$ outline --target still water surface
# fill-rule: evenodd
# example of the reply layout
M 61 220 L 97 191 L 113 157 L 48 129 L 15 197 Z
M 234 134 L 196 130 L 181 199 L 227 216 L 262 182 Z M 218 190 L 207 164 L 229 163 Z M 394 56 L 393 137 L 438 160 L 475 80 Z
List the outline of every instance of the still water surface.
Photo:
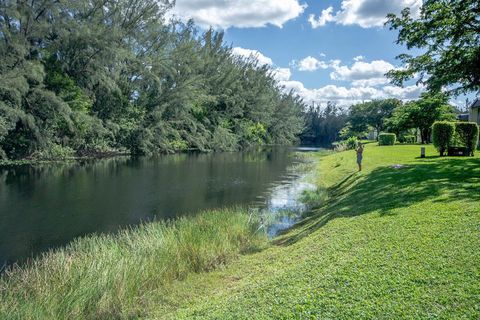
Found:
M 268 209 L 277 213 L 287 209 L 297 210 L 302 207 L 297 200 L 300 193 L 311 186 L 301 179 L 301 173 L 294 169 L 299 160 L 295 155 L 298 151 L 308 152 L 318 150 L 314 148 L 269 148 L 264 150 L 231 153 L 195 154 L 182 154 L 145 158 L 118 158 L 80 162 L 17 167 L 0 169 L 0 268 L 15 262 L 22 262 L 47 250 L 66 244 L 74 238 L 97 232 L 113 232 L 123 227 L 154 219 L 165 219 L 187 214 L 193 214 L 200 210 L 235 205 L 245 205 Z M 270 227 L 268 234 L 272 235 L 281 229 L 289 226 L 294 221 L 287 217 L 279 217 L 277 222 Z

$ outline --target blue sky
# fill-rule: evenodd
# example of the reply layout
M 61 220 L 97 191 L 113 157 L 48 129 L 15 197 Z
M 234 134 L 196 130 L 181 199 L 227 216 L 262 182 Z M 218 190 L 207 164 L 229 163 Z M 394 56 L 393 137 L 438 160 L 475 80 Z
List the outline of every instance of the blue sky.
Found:
M 316 102 L 323 105 L 332 100 L 343 107 L 361 101 L 381 98 L 394 97 L 405 100 L 417 98 L 423 89 L 410 82 L 402 88 L 391 85 L 383 74 L 390 69 L 400 67 L 399 61 L 394 58 L 399 54 L 406 52 L 406 48 L 395 44 L 397 33 L 383 26 L 386 14 L 390 12 L 399 13 L 402 8 L 410 7 L 413 14 L 418 14 L 422 0 L 329 0 L 322 1 L 305 0 L 177 0 L 175 14 L 184 19 L 194 19 L 196 23 L 205 28 L 212 26 L 216 29 L 225 31 L 225 41 L 233 47 L 236 54 L 247 57 L 254 56 L 277 71 L 279 82 L 288 90 L 293 89 L 308 103 Z M 464 105 L 465 96 L 451 101 L 458 105 Z

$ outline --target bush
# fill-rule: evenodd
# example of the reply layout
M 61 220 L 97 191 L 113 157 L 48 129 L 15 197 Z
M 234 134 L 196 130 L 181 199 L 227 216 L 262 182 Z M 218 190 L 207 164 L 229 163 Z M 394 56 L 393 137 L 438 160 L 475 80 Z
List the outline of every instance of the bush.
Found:
M 396 141 L 396 135 L 393 133 L 380 133 L 378 137 L 378 144 L 381 145 L 394 145 Z
M 358 144 L 358 140 L 357 137 L 349 137 L 345 142 L 347 149 L 347 150 L 351 150 L 356 148 Z
M 406 135 L 402 138 L 404 139 L 404 143 L 416 143 L 416 136 L 412 135 Z
M 335 142 L 333 143 L 334 149 L 337 152 L 339 152 L 347 150 L 351 150 L 356 148 L 358 144 L 358 140 L 357 137 L 351 137 L 346 140 L 341 141 L 339 142 Z
M 348 150 L 347 149 L 347 144 L 346 146 L 345 141 L 340 141 L 342 142 L 335 142 L 332 144 L 334 148 L 335 153 L 336 152 L 340 152 Z
M 474 122 L 456 122 L 454 127 L 455 129 L 456 136 L 460 143 L 462 143 L 468 149 L 468 153 L 473 156 L 479 139 L 479 129 L 478 125 Z
M 40 160 L 64 160 L 71 159 L 75 157 L 75 150 L 67 146 L 63 146 L 58 144 L 53 143 L 49 143 L 49 144 L 39 151 L 33 153 L 32 158 Z
M 440 153 L 440 156 L 443 156 L 445 152 L 452 143 L 455 131 L 455 126 L 453 122 L 443 121 L 438 121 L 433 124 L 432 129 L 433 144 Z

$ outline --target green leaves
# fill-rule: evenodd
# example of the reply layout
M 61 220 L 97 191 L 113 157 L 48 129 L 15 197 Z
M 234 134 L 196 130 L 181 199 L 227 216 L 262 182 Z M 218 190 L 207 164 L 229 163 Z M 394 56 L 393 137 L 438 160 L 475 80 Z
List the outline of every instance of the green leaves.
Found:
M 420 129 L 422 143 L 430 143 L 431 127 L 435 121 L 449 120 L 453 120 L 454 118 L 453 108 L 448 103 L 448 97 L 443 94 L 436 94 L 424 93 L 418 100 L 409 102 L 402 106 L 397 107 L 394 111 L 392 117 L 386 121 L 388 127 L 391 131 L 398 132 L 404 131 L 410 129 Z
M 292 143 L 302 129 L 302 102 L 291 95 L 286 94 L 278 87 L 271 70 L 255 61 L 238 59 L 223 42 L 223 34 L 209 30 L 201 35 L 193 23 L 165 22 L 165 12 L 172 7 L 173 1 L 126 0 L 114 1 L 60 1 L 49 0 L 26 2 L 3 2 L 0 14 L 0 97 L 6 107 L 14 110 L 23 117 L 8 117 L 0 112 L 1 122 L 0 146 L 10 158 L 62 154 L 64 150 L 73 150 L 79 155 L 105 151 L 123 151 L 127 149 L 134 153 L 173 152 L 192 149 L 204 151 L 215 150 L 233 150 L 244 146 L 271 143 Z
M 445 152 L 452 143 L 455 130 L 455 126 L 454 123 L 446 121 L 438 121 L 433 124 L 432 129 L 433 144 L 437 149 L 440 152 L 440 156 L 443 156 Z
M 478 17 L 480 13 L 480 3 L 475 0 L 458 1 L 454 0 L 427 0 L 423 2 L 421 17 L 414 20 L 407 7 L 399 17 L 392 14 L 388 15 L 388 24 L 390 28 L 399 31 L 397 43 L 406 45 L 408 49 L 417 48 L 424 52 L 416 56 L 411 56 L 404 54 L 397 56 L 404 64 L 404 68 L 390 71 L 388 75 L 396 85 L 400 85 L 419 74 L 418 83 L 425 84 L 430 91 L 437 92 L 445 90 L 454 95 L 480 90 L 480 21 Z

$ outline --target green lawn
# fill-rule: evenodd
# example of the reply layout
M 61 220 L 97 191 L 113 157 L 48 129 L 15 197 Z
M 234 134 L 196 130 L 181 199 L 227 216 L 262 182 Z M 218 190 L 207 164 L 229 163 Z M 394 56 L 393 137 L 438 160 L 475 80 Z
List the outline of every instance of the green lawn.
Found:
M 353 151 L 334 154 L 322 158 L 318 167 L 318 185 L 328 189 L 329 202 L 314 210 L 312 214 L 287 234 L 277 239 L 269 249 L 244 257 L 224 270 L 191 277 L 180 286 L 193 290 L 186 297 L 189 301 L 180 303 L 176 312 L 167 316 L 174 318 L 260 319 L 264 318 L 293 319 L 349 319 L 353 318 L 414 319 L 480 319 L 480 158 L 437 158 L 432 147 L 427 147 L 427 159 L 419 159 L 420 149 L 419 145 L 384 147 L 368 144 L 364 156 L 364 172 L 355 172 L 355 156 Z M 164 312 L 153 315 L 158 318 L 167 317 Z M 391 168 L 395 164 L 404 164 L 403 168 Z
M 174 227 L 148 226 L 105 239 L 96 237 L 79 241 L 65 250 L 52 254 L 32 268 L 18 271 L 0 282 L 0 314 L 12 319 L 70 318 L 95 319 L 202 319 L 480 319 L 480 157 L 470 158 L 438 158 L 432 147 L 427 147 L 427 158 L 419 159 L 420 145 L 377 146 L 367 143 L 364 154 L 364 171 L 357 173 L 354 151 L 318 156 L 317 181 L 319 191 L 307 197 L 312 204 L 319 204 L 297 225 L 264 247 L 261 237 L 249 244 L 248 239 L 255 239 L 248 216 L 242 213 L 219 212 L 190 221 L 177 222 Z M 185 266 L 183 276 L 165 276 L 155 271 L 161 267 L 174 273 L 180 264 Z M 167 235 L 171 245 L 165 247 L 160 240 Z M 397 164 L 404 165 L 398 169 L 391 166 Z M 259 251 L 245 253 L 255 248 Z

